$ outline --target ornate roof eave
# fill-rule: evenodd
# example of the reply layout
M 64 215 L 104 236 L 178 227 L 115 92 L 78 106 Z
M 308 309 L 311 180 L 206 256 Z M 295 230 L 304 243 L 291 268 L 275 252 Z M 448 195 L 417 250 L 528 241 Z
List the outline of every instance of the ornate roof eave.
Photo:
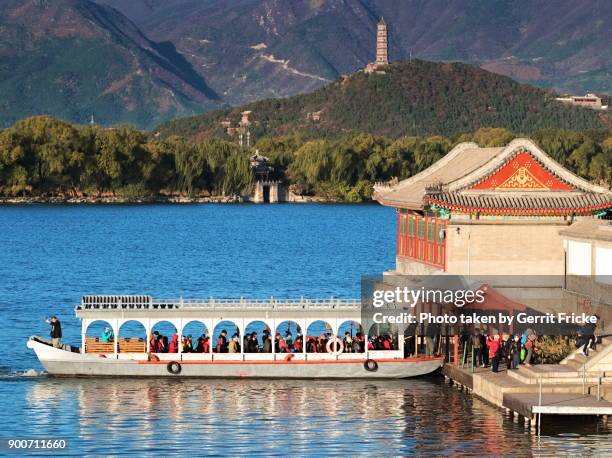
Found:
M 560 216 L 583 215 L 589 215 L 600 210 L 604 210 L 610 207 L 610 203 L 605 203 L 583 207 L 533 207 L 529 208 L 509 207 L 484 207 L 468 206 L 452 204 L 433 198 L 428 199 L 429 204 L 433 204 L 453 212 L 468 214 L 499 215 L 502 216 Z
M 465 142 L 458 145 L 436 162 L 424 170 L 392 186 L 376 185 L 374 187 L 373 198 L 381 204 L 387 206 L 391 206 L 401 208 L 422 209 L 422 203 L 399 201 L 393 199 L 393 193 L 401 190 L 423 179 L 448 165 L 451 161 L 468 149 L 478 148 L 477 144 L 473 142 Z
M 445 186 L 445 191 L 450 192 L 462 191 L 481 181 L 498 170 L 513 156 L 521 151 L 526 150 L 531 154 L 549 171 L 556 176 L 580 190 L 595 193 L 602 193 L 606 194 L 610 192 L 607 188 L 595 185 L 584 179 L 572 173 L 545 153 L 536 145 L 530 140 L 523 138 L 517 138 L 511 142 L 505 147 L 490 161 L 463 177 Z

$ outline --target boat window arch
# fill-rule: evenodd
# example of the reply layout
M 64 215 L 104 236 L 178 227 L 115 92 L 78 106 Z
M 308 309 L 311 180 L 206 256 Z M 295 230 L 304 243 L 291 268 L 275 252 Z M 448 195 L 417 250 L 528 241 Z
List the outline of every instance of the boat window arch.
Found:
M 365 351 L 365 346 L 363 326 L 357 320 L 346 320 L 339 325 L 337 334 L 338 338 L 342 339 L 345 345 L 344 352 L 361 352 Z M 349 333 L 351 340 L 347 340 L 347 333 Z
M 104 333 L 107 328 L 111 330 L 114 336 L 116 335 L 117 331 L 111 323 L 105 320 L 97 319 L 86 324 L 85 335 L 88 338 L 97 338 L 102 339 Z
M 195 319 L 184 324 L 179 337 L 183 343 L 183 337 L 187 338 L 192 337 L 192 352 L 197 353 L 210 353 L 210 331 L 207 325 L 204 321 Z
M 204 334 L 204 335 L 208 337 L 210 333 L 208 327 L 205 322 L 195 319 L 197 320 L 192 320 L 184 324 L 180 332 L 180 336 L 186 336 L 190 335 L 194 338 L 198 338 Z
M 245 326 L 244 335 L 246 336 L 251 334 L 254 332 L 256 333 L 258 345 L 259 345 L 260 349 L 263 347 L 263 332 L 268 331 L 272 337 L 272 329 L 269 324 L 262 320 L 254 320 L 250 322 Z
M 354 320 L 348 320 L 343 322 L 339 325 L 337 334 L 340 338 L 344 337 L 346 332 L 349 332 L 352 337 L 356 336 L 358 333 L 363 334 L 363 327 L 358 321 Z
M 117 337 L 126 338 L 136 338 L 145 340 L 147 336 L 146 335 L 146 329 L 145 325 L 141 322 L 137 320 L 131 319 L 132 320 L 127 320 L 120 324 L 117 334 Z
M 305 341 L 307 353 L 323 353 L 327 351 L 326 348 L 327 341 L 333 333 L 334 331 L 333 327 L 327 322 L 323 320 L 314 320 L 307 326 Z
M 303 352 L 303 334 L 302 327 L 295 321 L 291 320 L 287 320 L 280 323 L 278 323 L 274 334 L 275 336 L 276 353 L 291 352 Z M 276 340 L 277 333 L 280 337 Z
M 161 320 L 154 323 L 151 327 L 151 331 L 152 333 L 156 331 L 166 336 L 171 336 L 178 332 L 177 327 L 174 323 L 168 320 Z
M 170 343 L 174 337 L 175 334 L 178 334 L 176 325 L 172 322 L 168 320 L 160 320 L 153 324 L 150 331 L 150 340 L 149 344 L 152 351 L 159 353 L 168 353 L 170 348 Z M 161 341 L 156 346 L 154 341 Z M 179 340 L 180 343 L 180 336 L 178 336 Z
M 223 320 L 215 325 L 212 338 L 211 344 L 213 348 L 213 352 L 217 352 L 217 341 L 222 331 L 226 331 L 226 337 L 227 343 L 235 334 L 240 338 L 241 334 L 239 326 L 234 322 L 230 320 Z
M 116 338 L 118 342 L 118 350 L 120 353 L 143 352 L 147 350 L 147 332 L 145 324 L 137 320 L 129 319 L 120 323 Z
M 278 324 L 275 331 L 275 335 L 277 333 L 281 335 L 283 338 L 287 337 L 289 332 L 294 341 L 299 335 L 302 335 L 302 329 L 300 325 L 295 321 L 291 320 L 287 320 Z

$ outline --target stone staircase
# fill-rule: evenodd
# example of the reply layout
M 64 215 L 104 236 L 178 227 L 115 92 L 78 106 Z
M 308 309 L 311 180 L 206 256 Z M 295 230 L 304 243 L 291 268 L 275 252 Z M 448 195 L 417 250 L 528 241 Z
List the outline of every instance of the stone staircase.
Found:
M 594 371 L 600 371 L 604 372 L 608 371 L 612 371 L 612 337 L 608 336 L 602 338 L 601 342 L 597 346 L 597 350 L 589 350 L 589 357 L 583 355 L 580 349 L 576 350 L 562 361 L 560 364 L 573 368 L 574 370 L 582 372 L 584 368 L 587 372 Z
M 592 393 L 599 389 L 603 398 L 612 398 L 612 337 L 604 337 L 598 345 L 596 351 L 590 350 L 589 357 L 584 356 L 578 349 L 558 364 L 552 364 L 528 366 L 522 366 L 517 370 L 507 370 L 507 376 L 527 386 L 538 386 L 541 380 L 544 391 L 548 391 L 547 387 L 555 386 L 559 392 L 579 392 Z

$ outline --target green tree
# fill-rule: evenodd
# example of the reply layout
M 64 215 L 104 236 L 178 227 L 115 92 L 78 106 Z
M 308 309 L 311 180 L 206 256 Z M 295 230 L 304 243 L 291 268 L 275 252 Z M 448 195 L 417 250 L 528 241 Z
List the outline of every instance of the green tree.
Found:
M 473 136 L 473 141 L 482 147 L 499 147 L 504 146 L 512 140 L 514 136 L 508 129 L 502 128 L 483 127 L 477 130 Z

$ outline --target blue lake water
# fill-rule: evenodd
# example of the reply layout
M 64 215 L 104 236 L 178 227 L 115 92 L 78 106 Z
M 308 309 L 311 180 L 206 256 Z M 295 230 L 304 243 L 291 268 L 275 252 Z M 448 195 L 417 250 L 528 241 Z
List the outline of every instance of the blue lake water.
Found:
M 539 439 L 491 406 L 441 383 L 437 377 L 391 382 L 344 382 L 187 380 L 183 381 L 54 379 L 40 373 L 42 368 L 24 344 L 31 334 L 47 335 L 46 317 L 56 313 L 62 321 L 65 341 L 78 345 L 81 329 L 72 309 L 84 293 L 140 293 L 162 298 L 193 297 L 359 297 L 361 276 L 393 268 L 395 244 L 395 211 L 375 205 L 207 205 L 77 206 L 0 206 L 0 313 L 4 346 L 0 366 L 0 408 L 11 414 L 0 432 L 0 437 L 40 436 L 69 438 L 71 454 L 153 456 L 219 454 L 349 454 L 419 455 L 431 453 L 508 454 L 523 455 L 612 454 L 609 430 L 595 424 L 551 422 Z

